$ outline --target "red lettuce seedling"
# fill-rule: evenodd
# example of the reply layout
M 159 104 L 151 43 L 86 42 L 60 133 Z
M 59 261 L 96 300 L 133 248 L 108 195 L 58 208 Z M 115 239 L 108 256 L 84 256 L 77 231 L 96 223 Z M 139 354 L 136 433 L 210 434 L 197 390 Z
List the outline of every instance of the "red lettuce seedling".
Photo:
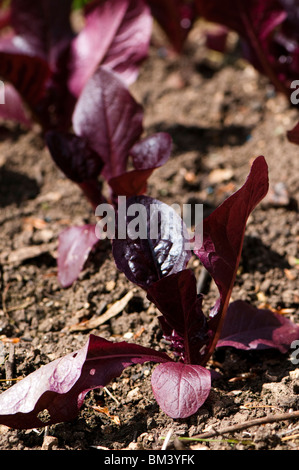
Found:
M 94 74 L 88 81 L 76 104 L 72 120 L 75 134 L 62 133 L 56 130 L 49 131 L 46 135 L 46 141 L 51 155 L 56 164 L 68 178 L 79 186 L 91 204 L 94 210 L 103 202 L 110 202 L 116 209 L 118 196 L 130 196 L 144 194 L 147 188 L 147 180 L 155 169 L 163 165 L 169 158 L 172 145 L 172 141 L 169 134 L 161 132 L 142 139 L 141 135 L 143 131 L 143 109 L 134 99 L 129 92 L 127 87 L 116 73 L 104 67 L 99 67 Z M 86 251 L 92 249 L 91 240 L 95 244 L 98 240 L 95 235 L 95 226 L 90 225 L 76 230 L 71 227 L 63 232 L 59 238 L 58 261 L 58 276 L 61 283 L 64 287 L 71 285 L 78 275 L 86 259 Z M 103 196 L 102 187 L 98 179 L 99 175 L 106 181 L 110 190 L 110 195 Z M 83 233 L 91 232 L 87 239 L 89 244 L 80 241 Z M 65 256 L 69 252 L 73 253 L 76 248 L 76 257 Z M 127 170 L 131 158 L 133 170 Z
M 278 91 L 290 96 L 290 83 L 298 77 L 299 65 L 299 39 L 298 28 L 299 22 L 298 5 L 295 0 L 251 0 L 245 2 L 241 0 L 225 0 L 221 2 L 215 1 L 195 0 L 198 14 L 208 20 L 225 26 L 237 32 L 242 40 L 244 56 L 262 73 L 268 77 Z
M 132 365 L 151 361 L 155 362 L 172 361 L 166 354 L 137 345 L 124 342 L 116 343 L 91 335 L 87 344 L 81 349 L 56 360 L 40 368 L 4 392 L 0 396 L 0 423 L 18 429 L 26 429 L 35 428 L 75 419 L 83 403 L 86 393 L 93 389 L 106 386 L 112 379 L 119 376 L 125 368 Z
M 52 128 L 69 130 L 74 105 L 87 81 L 99 65 L 105 65 L 117 72 L 127 85 L 137 77 L 139 63 L 146 57 L 151 35 L 152 19 L 149 8 L 143 0 L 118 0 L 114 2 L 97 0 L 87 5 L 84 11 L 85 24 L 78 34 L 73 30 L 70 20 L 72 0 L 12 0 L 10 8 L 10 21 L 11 31 L 0 39 L 0 77 L 15 88 L 14 101 L 8 101 L 11 97 L 7 96 L 8 107 L 1 107 L 1 111 L 5 111 L 5 117 L 18 121 L 20 117 L 19 109 L 25 104 L 31 113 L 26 120 L 37 121 L 45 131 Z M 15 104 L 17 111 L 13 112 Z
M 184 417 L 194 413 L 206 399 L 210 388 L 210 372 L 204 367 L 217 346 L 224 323 L 235 278 L 240 259 L 246 223 L 249 215 L 268 192 L 268 170 L 264 157 L 258 157 L 254 162 L 245 184 L 222 204 L 208 217 L 203 222 L 203 245 L 194 247 L 194 251 L 214 280 L 219 290 L 219 297 L 207 317 L 202 311 L 202 296 L 197 294 L 196 280 L 192 271 L 184 268 L 172 271 L 169 265 L 168 272 L 156 279 L 152 275 L 157 265 L 161 266 L 161 260 L 171 260 L 168 255 L 172 240 L 161 237 L 155 244 L 161 249 L 151 250 L 151 257 L 144 258 L 143 240 L 135 240 L 133 249 L 133 243 L 128 234 L 126 240 L 113 240 L 113 252 L 118 268 L 126 274 L 129 279 L 145 289 L 150 300 L 155 304 L 162 314 L 160 321 L 164 336 L 171 341 L 173 349 L 180 360 L 175 363 L 164 363 L 157 366 L 152 376 L 153 393 L 162 409 L 173 418 Z M 267 332 L 263 329 L 266 317 L 261 313 L 253 331 L 249 331 L 246 338 L 241 328 L 239 333 L 232 327 L 235 346 L 245 341 L 254 348 L 257 344 L 270 345 L 269 336 L 271 336 L 272 346 L 280 348 L 283 343 L 289 345 L 289 341 L 299 336 L 299 329 L 286 323 L 283 329 L 276 319 L 270 323 Z M 241 319 L 247 312 L 238 304 L 229 308 L 237 308 Z M 178 257 L 185 251 L 179 243 Z M 140 271 L 147 281 L 140 282 Z M 225 332 L 229 331 L 230 322 L 226 324 Z
M 167 233 L 161 217 L 156 238 L 138 236 L 132 243 L 132 234 L 136 232 L 135 219 L 128 218 L 127 237 L 113 242 L 113 253 L 119 268 L 135 283 L 145 289 L 150 300 L 155 303 L 162 315 L 160 321 L 164 336 L 171 341 L 173 349 L 179 360 L 175 361 L 162 352 L 123 342 L 116 343 L 92 336 L 84 348 L 46 365 L 0 395 L 0 423 L 17 428 L 31 428 L 74 419 L 77 415 L 86 394 L 91 389 L 107 385 L 112 378 L 120 375 L 124 368 L 134 364 L 150 361 L 158 363 L 152 374 L 152 386 L 154 395 L 162 410 L 174 418 L 185 418 L 195 413 L 208 397 L 211 386 L 211 373 L 205 366 L 215 347 L 231 346 L 244 349 L 276 348 L 282 352 L 286 352 L 291 342 L 299 338 L 299 328 L 287 319 L 266 310 L 258 310 L 243 302 L 237 301 L 227 305 L 239 261 L 246 221 L 250 213 L 267 192 L 268 185 L 267 166 L 263 157 L 258 157 L 254 162 L 246 183 L 213 212 L 203 223 L 203 246 L 196 248 L 196 252 L 216 282 L 220 296 L 209 315 L 204 315 L 202 308 L 202 295 L 198 295 L 194 273 L 186 267 L 191 253 L 184 245 L 185 233 L 183 221 L 164 204 L 143 196 L 132 198 L 127 207 L 136 209 L 137 201 L 144 218 L 148 216 L 151 201 L 155 205 L 153 213 L 162 209 L 170 219 L 173 230 L 178 234 L 175 238 Z M 145 219 L 145 227 L 138 227 L 145 235 L 150 224 Z M 42 419 L 45 410 L 48 421 Z

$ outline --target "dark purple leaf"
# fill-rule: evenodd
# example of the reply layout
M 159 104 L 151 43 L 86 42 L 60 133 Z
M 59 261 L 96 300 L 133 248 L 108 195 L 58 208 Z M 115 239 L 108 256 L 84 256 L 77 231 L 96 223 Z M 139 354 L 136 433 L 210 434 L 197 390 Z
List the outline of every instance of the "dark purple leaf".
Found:
M 120 271 L 124 272 L 128 279 L 145 289 L 149 288 L 152 283 L 170 274 L 180 271 L 185 268 L 191 256 L 190 250 L 186 248 L 186 229 L 185 224 L 173 208 L 157 200 L 145 196 L 131 197 L 126 202 L 126 206 L 118 209 L 120 221 L 116 238 L 113 241 L 113 255 L 117 266 Z
M 195 0 L 197 7 L 198 14 L 211 21 L 226 26 L 231 29 L 236 31 L 243 37 L 250 39 L 251 34 L 247 27 L 247 22 L 244 18 L 248 18 L 251 22 L 253 30 L 262 37 L 266 37 L 286 17 L 286 13 L 278 0 L 250 0 L 245 3 L 241 0 L 224 0 L 220 3 L 215 0 L 210 0 L 208 3 L 203 0 Z
M 4 80 L 10 82 L 19 93 L 32 110 L 44 96 L 46 83 L 50 75 L 50 71 L 47 62 L 37 56 L 35 57 L 21 52 L 9 42 L 0 39 L 0 77 Z
M 199 258 L 214 280 L 218 288 L 220 296 L 215 305 L 210 311 L 209 328 L 214 332 L 214 339 L 211 345 L 210 350 L 207 354 L 211 353 L 218 340 L 236 275 L 240 259 L 243 243 L 245 228 L 248 217 L 255 207 L 266 196 L 268 189 L 268 169 L 264 157 L 260 156 L 254 160 L 250 173 L 245 183 L 240 189 L 227 199 L 208 217 L 203 222 L 203 242 L 201 247 L 197 248 L 195 246 L 194 252 Z
M 240 35 L 244 42 L 244 49 L 245 57 L 261 72 L 267 75 L 277 89 L 289 96 L 289 86 L 286 81 L 286 77 L 281 75 L 289 65 L 284 65 L 283 54 L 277 48 L 275 44 L 279 29 L 287 17 L 287 12 L 279 0 L 250 0 L 245 2 L 242 0 L 225 0 L 221 2 L 213 0 L 208 2 L 204 0 L 195 0 L 196 2 L 199 15 L 210 21 L 218 23 L 236 31 Z
M 299 145 L 299 122 L 298 122 L 295 127 L 291 130 L 287 132 L 287 137 L 290 142 L 294 144 Z
M 103 167 L 103 163 L 97 153 L 90 148 L 84 139 L 72 134 L 65 134 L 55 131 L 49 131 L 46 135 L 46 142 L 53 159 L 62 172 L 71 180 L 77 183 L 81 183 L 88 180 L 96 179 L 99 175 Z
M 229 346 L 245 350 L 274 348 L 283 353 L 287 352 L 292 342 L 299 339 L 299 326 L 293 323 L 284 316 L 266 309 L 258 309 L 243 301 L 239 300 L 229 305 L 217 347 Z
M 11 12 L 10 8 L 5 8 L 0 11 L 0 30 L 8 26 L 9 26 L 11 19 Z
M 112 1 L 95 0 L 86 6 L 86 25 L 73 42 L 71 50 L 69 87 L 73 94 L 78 97 L 87 81 L 99 65 L 104 65 L 117 72 L 122 80 L 128 85 L 136 79 L 140 62 L 147 56 L 151 34 L 152 20 L 148 7 L 143 0 L 122 0 Z
M 83 137 L 88 142 L 89 146 L 97 152 L 105 164 L 103 175 L 107 180 L 120 175 L 126 171 L 127 161 L 130 150 L 139 138 L 143 130 L 142 122 L 143 118 L 143 109 L 133 98 L 126 87 L 116 74 L 101 66 L 89 80 L 82 93 L 76 105 L 73 117 L 73 124 L 75 133 L 79 136 Z
M 26 46 L 32 53 L 32 55 L 44 58 L 49 64 L 52 71 L 55 73 L 61 56 L 68 47 L 73 36 L 70 19 L 72 0 L 39 0 L 38 2 L 34 0 L 12 0 L 11 5 L 11 22 L 18 39 L 22 39 Z
M 172 145 L 172 140 L 169 134 L 161 132 L 148 137 L 137 142 L 130 151 L 130 153 L 133 158 L 133 163 L 135 170 L 129 171 L 109 180 L 109 183 L 115 195 L 121 195 L 129 197 L 134 196 L 141 195 L 145 193 L 147 189 L 147 181 L 155 169 L 165 164 L 170 157 Z
M 202 311 L 202 298 L 197 293 L 196 278 L 191 270 L 187 269 L 165 277 L 151 285 L 148 290 L 148 297 L 157 307 L 164 317 L 159 318 L 165 338 L 171 342 L 175 352 L 180 356 L 184 363 L 195 364 L 200 364 L 206 345 L 209 341 L 209 337 L 206 318 Z
M 172 418 L 186 418 L 195 413 L 199 409 L 209 396 L 211 385 L 211 376 L 209 371 L 203 367 L 196 365 L 177 363 L 164 363 L 157 365 L 152 374 L 152 385 L 153 393 L 160 407 L 166 414 Z
M 85 225 L 83 226 L 72 226 L 64 230 L 59 236 L 58 255 L 57 259 L 58 269 L 58 279 L 63 287 L 68 287 L 76 280 L 84 265 L 88 257 L 91 250 L 99 240 L 95 233 L 95 225 Z
M 102 190 L 98 181 L 98 177 L 103 167 L 103 163 L 97 153 L 92 150 L 84 139 L 72 134 L 63 134 L 57 131 L 48 131 L 45 137 L 47 145 L 51 155 L 55 163 L 68 178 L 79 185 L 82 190 L 94 209 L 105 200 L 102 194 Z
M 127 367 L 135 364 L 147 362 L 167 362 L 171 360 L 166 354 L 137 345 L 124 342 L 117 343 L 108 341 L 102 338 L 91 335 L 87 344 L 81 349 L 54 361 L 40 368 L 4 392 L 0 396 L 0 423 L 16 429 L 29 429 L 72 420 L 76 418 L 84 400 L 86 394 L 93 389 L 106 386 L 114 378 L 120 376 L 123 370 Z M 41 416 L 45 409 L 49 419 L 43 419 Z
M 212 29 L 208 29 L 205 34 L 206 41 L 206 45 L 208 49 L 214 50 L 221 53 L 225 53 L 227 48 L 227 43 L 228 35 L 229 31 L 227 27 L 221 25 L 217 25 L 217 27 Z
M 170 41 L 171 44 L 177 52 L 181 52 L 182 50 L 188 35 L 192 27 L 196 17 L 194 2 L 187 2 L 184 0 L 147 0 L 147 1 L 151 8 L 153 15 L 164 31 Z

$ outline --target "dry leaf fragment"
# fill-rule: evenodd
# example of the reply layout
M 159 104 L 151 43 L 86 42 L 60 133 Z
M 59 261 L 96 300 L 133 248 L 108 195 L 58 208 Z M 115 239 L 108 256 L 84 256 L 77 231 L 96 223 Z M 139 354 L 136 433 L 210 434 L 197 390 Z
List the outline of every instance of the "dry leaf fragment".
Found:
M 297 276 L 289 269 L 285 268 L 284 270 L 285 276 L 286 274 L 287 279 L 292 281 L 296 279 Z
M 43 229 L 47 226 L 47 222 L 43 219 L 35 217 L 27 217 L 23 219 L 24 230 L 31 230 L 35 229 L 39 230 Z
M 115 424 L 120 425 L 120 421 L 119 417 L 115 415 L 111 415 L 108 409 L 108 407 L 95 406 L 91 406 L 91 408 L 100 413 L 102 413 L 104 414 L 112 420 Z
M 135 289 L 129 291 L 126 295 L 116 302 L 110 307 L 100 316 L 92 317 L 91 319 L 72 326 L 70 328 L 71 331 L 83 331 L 96 328 L 110 320 L 112 318 L 121 313 L 135 294 Z
M 144 326 L 143 328 L 142 326 L 134 335 L 134 339 L 136 339 L 140 337 L 145 330 Z
M 234 173 L 232 169 L 227 168 L 221 169 L 220 168 L 218 169 L 212 170 L 210 174 L 209 175 L 209 179 L 210 183 L 215 184 L 230 180 L 233 177 Z

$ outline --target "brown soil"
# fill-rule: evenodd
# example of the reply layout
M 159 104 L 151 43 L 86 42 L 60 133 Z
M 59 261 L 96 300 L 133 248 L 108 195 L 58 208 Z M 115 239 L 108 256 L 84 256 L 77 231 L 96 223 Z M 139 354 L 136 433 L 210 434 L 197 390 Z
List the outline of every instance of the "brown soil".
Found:
M 287 142 L 286 133 L 297 122 L 298 114 L 283 96 L 277 95 L 267 81 L 234 53 L 224 56 L 209 53 L 204 47 L 200 30 L 196 27 L 190 37 L 183 57 L 177 57 L 168 50 L 158 35 L 132 92 L 145 109 L 145 134 L 164 130 L 171 134 L 174 144 L 171 160 L 150 178 L 148 194 L 170 204 L 194 202 L 204 203 L 205 215 L 243 184 L 254 157 L 263 154 L 268 162 L 271 187 L 283 182 L 288 194 L 288 200 L 277 207 L 269 197 L 259 206 L 249 218 L 241 262 L 232 298 L 246 300 L 256 306 L 268 304 L 298 323 L 299 273 L 294 258 L 298 257 L 298 202 L 299 148 Z M 0 131 L 0 220 L 1 226 L 0 255 L 2 303 L 0 313 L 1 338 L 21 338 L 14 346 L 14 378 L 22 377 L 51 361 L 83 346 L 91 333 L 110 339 L 130 341 L 167 351 L 159 327 L 156 311 L 139 288 L 122 313 L 95 330 L 78 331 L 73 326 L 82 320 L 97 316 L 109 305 L 123 297 L 133 287 L 115 267 L 108 241 L 101 243 L 72 287 L 63 290 L 57 281 L 56 270 L 57 237 L 64 227 L 95 221 L 92 211 L 78 188 L 62 176 L 52 161 L 37 131 L 27 132 L 10 124 Z M 217 351 L 212 359 L 223 377 L 214 384 L 208 400 L 194 416 L 183 420 L 173 420 L 161 412 L 153 397 L 150 380 L 153 363 L 127 369 L 106 388 L 89 393 L 76 420 L 51 426 L 47 431 L 57 449 L 88 450 L 100 445 L 108 449 L 141 448 L 152 450 L 161 448 L 165 436 L 172 429 L 172 436 L 191 437 L 212 427 L 219 428 L 271 414 L 299 409 L 299 371 L 287 356 L 271 349 L 264 352 L 243 352 L 228 348 Z M 283 421 L 220 436 L 211 442 L 195 445 L 211 449 L 284 449 L 298 449 L 299 439 L 291 436 L 298 434 L 296 421 Z M 44 441 L 44 429 L 18 431 L 0 425 L 0 450 L 41 449 Z M 10 344 L 2 341 L 0 352 L 0 390 L 7 389 L 5 366 Z M 213 283 L 206 297 L 205 309 L 217 298 L 217 291 Z M 110 416 L 93 410 L 94 404 L 108 408 Z M 195 257 L 190 264 L 198 274 L 201 268 Z M 194 442 L 183 445 L 193 448 Z

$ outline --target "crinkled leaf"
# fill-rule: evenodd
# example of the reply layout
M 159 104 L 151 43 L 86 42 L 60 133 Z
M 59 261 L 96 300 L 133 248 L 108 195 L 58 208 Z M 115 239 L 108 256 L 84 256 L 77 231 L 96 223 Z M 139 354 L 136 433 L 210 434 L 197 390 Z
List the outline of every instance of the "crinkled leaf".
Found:
M 103 172 L 104 177 L 108 180 L 125 172 L 126 168 L 129 151 L 139 138 L 143 130 L 142 122 L 143 118 L 143 109 L 133 98 L 126 87 L 116 74 L 107 69 L 100 67 L 88 81 L 76 105 L 73 117 L 73 124 L 75 133 L 80 136 L 86 139 L 89 144 L 100 156 L 105 164 Z
M 299 327 L 284 316 L 266 309 L 259 309 L 241 300 L 237 300 L 229 305 L 217 347 L 228 346 L 246 350 L 254 349 L 258 350 L 261 349 L 274 348 L 283 353 L 287 352 L 292 342 L 299 339 Z
M 247 219 L 256 206 L 265 196 L 268 190 L 268 168 L 264 157 L 260 156 L 254 160 L 250 173 L 245 183 L 240 189 L 227 199 L 203 221 L 203 242 L 200 248 L 195 247 L 194 252 L 199 258 L 214 280 L 218 288 L 220 296 L 215 305 L 210 312 L 209 327 L 214 335 L 214 340 L 211 345 L 209 355 L 215 346 L 218 339 L 235 279 L 240 259 Z
M 196 279 L 193 272 L 189 268 L 165 277 L 151 285 L 148 290 L 148 298 L 155 304 L 164 317 L 159 318 L 165 338 L 171 342 L 175 352 L 183 359 L 184 363 L 195 364 L 200 364 L 203 351 L 209 339 L 206 318 L 202 311 L 202 297 L 197 295 L 197 287 Z
M 160 407 L 166 414 L 172 418 L 185 418 L 191 416 L 199 409 L 209 396 L 211 385 L 211 376 L 209 370 L 197 365 L 178 363 L 165 363 L 157 365 L 152 374 L 152 385 L 153 393 Z
M 133 163 L 135 170 L 129 171 L 109 180 L 109 183 L 115 195 L 122 195 L 127 197 L 141 195 L 145 193 L 147 189 L 147 181 L 155 169 L 165 164 L 170 157 L 172 145 L 172 140 L 169 134 L 161 132 L 148 137 L 137 142 L 130 151 L 130 153 L 133 158 Z
M 126 202 L 126 207 L 119 208 L 119 213 L 126 215 L 126 220 L 121 214 L 116 237 L 113 241 L 113 255 L 118 269 L 124 273 L 130 281 L 146 289 L 154 282 L 166 276 L 179 271 L 185 268 L 191 256 L 190 250 L 186 248 L 186 227 L 182 220 L 172 207 L 157 200 L 146 196 L 130 197 Z
M 170 358 L 166 354 L 137 345 L 124 342 L 117 343 L 109 341 L 91 334 L 89 340 L 83 348 L 54 361 L 42 367 L 11 387 L 0 395 L 0 423 L 18 429 L 27 429 L 45 426 L 60 422 L 70 421 L 77 417 L 87 392 L 93 389 L 106 386 L 112 379 L 120 375 L 125 368 L 135 364 L 147 362 L 169 362 Z
M 124 0 L 110 1 L 96 0 L 86 6 L 86 24 L 73 42 L 71 47 L 70 72 L 69 86 L 74 95 L 78 97 L 87 81 L 99 65 L 105 65 L 118 73 L 122 80 L 128 85 L 136 79 L 140 62 L 147 56 L 152 26 L 152 19 L 148 8 L 143 0 Z
M 90 252 L 99 240 L 95 233 L 95 225 L 85 225 L 83 226 L 72 226 L 61 232 L 59 236 L 58 255 L 57 259 L 58 269 L 58 279 L 63 287 L 68 287 L 76 280 L 84 265 L 88 257 Z

